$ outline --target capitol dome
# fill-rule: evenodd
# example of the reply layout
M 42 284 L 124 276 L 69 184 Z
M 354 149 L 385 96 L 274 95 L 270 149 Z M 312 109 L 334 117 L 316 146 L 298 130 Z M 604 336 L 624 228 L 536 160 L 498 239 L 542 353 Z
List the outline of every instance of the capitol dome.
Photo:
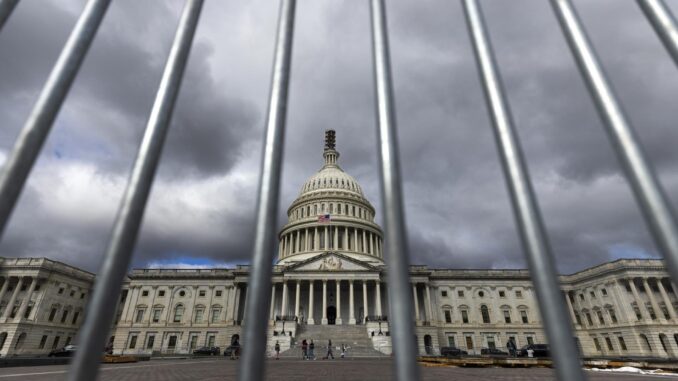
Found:
M 383 264 L 382 255 L 382 230 L 374 221 L 375 210 L 364 194 L 356 179 L 344 171 L 337 162 L 340 155 L 335 148 L 335 131 L 327 130 L 325 138 L 325 145 L 323 153 L 324 165 L 304 183 L 297 198 L 288 209 L 288 222 L 279 233 L 280 244 L 278 264 L 286 264 L 305 260 L 327 252 L 338 252 L 359 260 Z

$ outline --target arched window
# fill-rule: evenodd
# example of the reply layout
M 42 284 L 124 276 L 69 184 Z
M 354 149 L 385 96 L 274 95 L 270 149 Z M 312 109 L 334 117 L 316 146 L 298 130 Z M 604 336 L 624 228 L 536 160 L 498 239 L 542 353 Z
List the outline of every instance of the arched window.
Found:
M 481 308 L 481 313 L 483 321 L 483 323 L 487 323 L 486 324 L 490 323 L 490 317 L 488 308 L 486 305 L 482 305 Z
M 173 322 L 177 323 L 182 321 L 183 316 L 185 308 L 184 307 L 182 304 L 180 304 L 176 306 L 174 312 Z
M 211 308 L 210 318 L 210 322 L 213 323 L 217 323 L 219 320 L 221 313 L 222 307 L 219 305 L 213 305 Z
M 662 333 L 663 334 L 659 334 L 659 339 L 663 349 L 665 353 L 669 354 L 668 347 L 669 343 L 666 335 Z

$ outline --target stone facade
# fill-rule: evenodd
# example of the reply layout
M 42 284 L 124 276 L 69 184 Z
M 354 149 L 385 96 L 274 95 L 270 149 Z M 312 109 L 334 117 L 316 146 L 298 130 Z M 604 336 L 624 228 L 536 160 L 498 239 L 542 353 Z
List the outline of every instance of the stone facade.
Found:
M 273 270 L 269 318 L 269 349 L 276 341 L 286 350 L 295 340 L 333 338 L 335 343 L 347 340 L 348 345 L 390 353 L 389 311 L 381 228 L 374 222 L 375 210 L 354 178 L 344 172 L 337 163 L 339 155 L 334 146 L 334 135 L 331 130 L 327 135 L 322 168 L 307 180 L 297 198 L 288 209 L 288 222 L 279 233 L 278 260 Z M 244 308 L 247 297 L 248 265 L 225 269 L 135 269 L 129 275 L 123 287 L 111 340 L 115 354 L 184 354 L 202 346 L 226 347 L 241 334 L 241 325 L 247 323 Z M 504 348 L 510 338 L 519 346 L 546 341 L 532 283 L 527 270 L 473 270 L 433 269 L 426 266 L 412 266 L 410 273 L 418 347 L 421 354 L 438 354 L 441 346 L 455 346 L 476 354 L 484 347 Z M 584 356 L 631 356 L 678 357 L 678 298 L 661 260 L 618 260 L 560 277 L 564 299 L 568 305 L 580 349 Z M 61 324 L 63 311 L 81 311 L 86 298 L 73 298 L 70 289 L 87 294 L 93 278 L 91 274 L 45 259 L 5 259 L 0 266 L 0 275 L 6 280 L 0 291 L 1 313 L 2 330 L 7 333 L 1 354 L 43 353 L 51 348 L 55 339 L 73 338 L 81 320 L 81 314 L 70 324 Z M 28 320 L 6 317 L 7 305 L 15 305 L 17 311 L 10 316 L 28 315 Z M 16 282 L 23 275 L 39 280 L 17 288 Z M 17 345 L 17 331 L 28 334 L 23 345 Z M 23 307 L 25 300 L 34 303 L 35 308 Z M 50 303 L 42 302 L 46 294 Z
M 0 356 L 46 354 L 53 349 L 73 342 L 83 319 L 83 313 L 94 278 L 93 274 L 62 263 L 43 258 L 0 258 L 0 276 L 2 283 L 0 287 Z

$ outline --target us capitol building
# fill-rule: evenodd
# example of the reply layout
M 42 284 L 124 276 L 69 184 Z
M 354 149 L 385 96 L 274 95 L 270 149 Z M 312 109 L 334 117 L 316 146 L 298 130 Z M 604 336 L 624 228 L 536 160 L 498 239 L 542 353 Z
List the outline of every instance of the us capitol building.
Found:
M 338 345 L 343 342 L 356 354 L 369 355 L 390 354 L 391 348 L 382 230 L 375 220 L 375 209 L 366 197 L 357 181 L 339 166 L 334 133 L 331 129 L 326 134 L 322 168 L 304 183 L 298 197 L 287 210 L 288 220 L 279 233 L 278 259 L 273 271 L 271 305 L 269 316 L 269 349 L 278 341 L 284 351 L 304 339 L 313 339 L 322 346 L 329 337 Z M 115 353 L 152 355 L 190 352 L 199 346 L 218 346 L 223 349 L 239 336 L 248 319 L 244 313 L 249 267 L 241 264 L 233 268 L 195 269 L 135 269 L 127 276 L 109 339 Z M 471 353 L 480 353 L 481 348 L 504 348 L 511 337 L 519 347 L 529 343 L 544 343 L 545 339 L 534 290 L 527 270 L 473 270 L 437 269 L 411 265 L 410 274 L 417 342 L 420 354 L 438 354 L 441 346 L 456 346 Z M 618 260 L 559 277 L 582 355 L 591 357 L 622 356 L 678 357 L 678 296 L 661 260 Z M 46 258 L 0 258 L 0 356 L 47 354 L 52 349 L 77 341 L 76 337 L 95 275 Z

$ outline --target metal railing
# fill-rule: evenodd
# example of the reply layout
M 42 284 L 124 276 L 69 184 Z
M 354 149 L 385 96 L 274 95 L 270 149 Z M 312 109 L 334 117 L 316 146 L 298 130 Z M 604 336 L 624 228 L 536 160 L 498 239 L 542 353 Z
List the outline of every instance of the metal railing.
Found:
M 121 283 L 130 262 L 137 235 L 181 82 L 202 6 L 203 0 L 187 0 L 148 121 L 145 132 L 116 221 L 104 261 L 97 277 L 94 290 L 80 335 L 83 340 L 69 371 L 69 380 L 95 380 L 102 350 L 112 321 Z M 559 380 L 584 379 L 572 333 L 572 325 L 562 300 L 547 236 L 511 115 L 478 0 L 461 0 L 466 18 L 506 180 L 548 338 L 551 344 Z M 407 235 L 405 228 L 385 4 L 384 0 L 370 0 L 378 140 L 388 275 L 392 339 L 397 380 L 419 380 L 414 339 L 413 303 L 410 297 Z M 281 0 L 257 202 L 257 221 L 249 284 L 251 295 L 247 300 L 246 315 L 251 317 L 243 330 L 247 345 L 239 375 L 240 381 L 263 380 L 264 368 L 260 360 L 267 350 L 266 337 L 270 295 L 271 265 L 275 251 L 276 221 L 269 216 L 277 216 L 294 25 L 296 0 Z M 608 80 L 570 0 L 551 0 L 551 4 L 579 68 L 596 105 L 655 241 L 666 261 L 670 275 L 678 283 L 678 231 L 675 215 Z M 7 222 L 52 125 L 107 10 L 110 0 L 89 0 L 69 37 L 22 130 L 0 174 L 0 237 Z M 662 0 L 636 0 L 674 61 L 678 64 L 678 30 L 675 19 Z M 19 1 L 0 0 L 0 32 Z

